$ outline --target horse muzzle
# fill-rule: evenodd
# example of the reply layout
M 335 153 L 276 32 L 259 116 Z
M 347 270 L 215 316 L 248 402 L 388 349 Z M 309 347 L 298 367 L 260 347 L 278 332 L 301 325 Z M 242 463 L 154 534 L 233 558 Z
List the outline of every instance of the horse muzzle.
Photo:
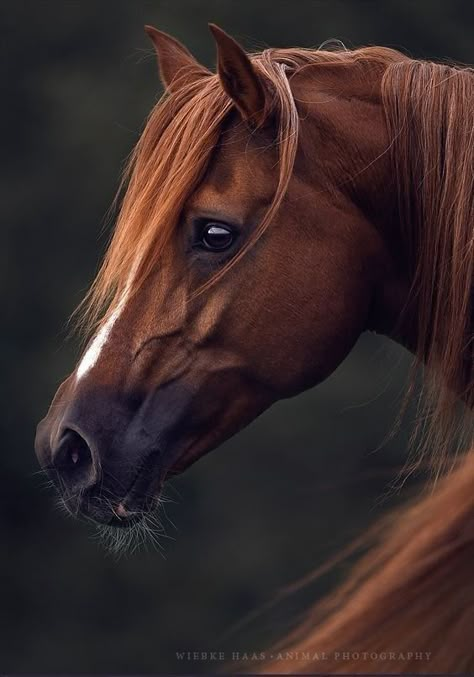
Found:
M 210 370 L 194 381 L 177 378 L 150 388 L 148 392 L 131 391 L 117 386 L 76 384 L 73 375 L 59 390 L 46 417 L 38 426 L 35 447 L 40 464 L 60 492 L 65 506 L 72 514 L 115 526 L 128 526 L 156 507 L 165 481 L 168 477 L 179 473 L 251 421 L 274 401 L 270 392 L 256 387 L 253 381 L 247 381 L 237 372 L 223 373 Z
M 57 489 L 67 510 L 75 516 L 89 518 L 99 523 L 127 527 L 157 506 L 166 475 L 171 470 L 165 448 L 171 447 L 175 418 L 160 407 L 162 415 L 157 416 L 156 405 L 152 397 L 140 398 L 141 404 L 137 406 L 138 398 L 119 398 L 112 392 L 90 392 L 74 398 L 67 397 L 65 388 L 63 397 L 56 398 L 48 414 L 38 425 L 35 443 L 35 450 L 41 466 Z M 184 409 L 182 396 L 179 407 L 176 394 L 172 399 L 175 412 Z M 162 422 L 159 430 L 156 423 L 158 416 Z M 154 416 L 149 410 L 154 408 Z

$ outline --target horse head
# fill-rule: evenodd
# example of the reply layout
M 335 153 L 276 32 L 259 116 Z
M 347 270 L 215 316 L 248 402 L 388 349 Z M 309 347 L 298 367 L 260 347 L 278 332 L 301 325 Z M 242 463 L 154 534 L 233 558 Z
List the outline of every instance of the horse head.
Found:
M 58 487 L 68 508 L 102 523 L 128 526 L 156 505 L 165 479 L 183 470 L 254 419 L 277 400 L 294 395 L 324 380 L 343 360 L 364 330 L 392 331 L 405 297 L 407 282 L 397 263 L 400 243 L 392 226 L 396 209 L 392 195 L 380 82 L 386 65 L 398 53 L 378 49 L 349 53 L 281 49 L 250 55 L 221 29 L 211 26 L 217 45 L 217 74 L 207 71 L 176 39 L 149 27 L 166 93 L 154 109 L 132 157 L 120 215 L 104 263 L 85 303 L 90 318 L 99 320 L 94 335 L 75 370 L 60 387 L 45 419 L 39 424 L 36 443 L 38 458 Z

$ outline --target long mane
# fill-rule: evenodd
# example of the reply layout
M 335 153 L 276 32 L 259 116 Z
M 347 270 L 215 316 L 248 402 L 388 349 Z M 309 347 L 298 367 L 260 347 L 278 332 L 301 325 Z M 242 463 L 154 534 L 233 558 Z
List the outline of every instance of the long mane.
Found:
M 404 59 L 387 65 L 382 81 L 382 95 L 390 142 L 389 150 L 398 194 L 398 209 L 412 282 L 407 311 L 414 309 L 418 342 L 415 348 L 417 364 L 424 364 L 424 392 L 416 431 L 422 441 L 415 449 L 414 466 L 429 452 L 439 475 L 443 469 L 446 475 L 435 487 L 429 486 L 431 494 L 388 516 L 356 544 L 363 550 L 370 548 L 337 591 L 313 608 L 306 619 L 273 653 L 282 658 L 266 665 L 264 671 L 312 672 L 315 668 L 315 654 L 327 653 L 327 660 L 320 664 L 327 673 L 422 671 L 449 673 L 474 670 L 472 628 L 474 621 L 474 587 L 472 583 L 472 559 L 474 555 L 474 460 L 472 410 L 474 403 L 474 317 L 473 308 L 474 250 L 474 73 L 472 69 Z M 462 421 L 466 455 L 446 463 L 446 452 L 453 443 L 452 433 L 459 422 L 456 403 L 459 397 L 464 402 Z
M 449 446 L 453 447 L 455 427 L 460 434 L 460 447 L 472 444 L 472 409 L 474 405 L 474 315 L 473 309 L 474 259 L 474 142 L 474 70 L 429 62 L 408 60 L 391 65 L 386 71 L 382 83 L 382 95 L 391 144 L 392 163 L 397 186 L 400 224 L 407 249 L 412 283 L 410 306 L 416 309 L 417 362 L 424 368 L 424 381 L 420 413 L 416 430 L 417 439 L 415 465 L 435 450 L 438 473 L 447 467 Z M 458 398 L 464 402 L 465 408 L 460 417 L 454 416 Z

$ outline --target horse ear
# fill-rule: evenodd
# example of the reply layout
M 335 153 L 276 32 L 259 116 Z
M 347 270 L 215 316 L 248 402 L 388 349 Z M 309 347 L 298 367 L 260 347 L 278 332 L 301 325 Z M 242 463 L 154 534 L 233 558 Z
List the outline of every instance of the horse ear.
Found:
M 268 109 L 268 93 L 261 77 L 256 70 L 248 56 L 241 46 L 230 36 L 215 24 L 210 23 L 209 27 L 217 46 L 217 71 L 223 87 L 226 92 L 232 100 L 241 114 L 243 119 L 259 126 L 266 121 Z
M 198 63 L 191 53 L 176 39 L 164 32 L 157 29 L 152 26 L 146 25 L 144 29 L 146 33 L 153 43 L 157 57 L 160 76 L 163 84 L 167 90 L 172 91 L 179 89 L 186 85 L 196 81 L 200 76 L 212 74 L 205 67 Z

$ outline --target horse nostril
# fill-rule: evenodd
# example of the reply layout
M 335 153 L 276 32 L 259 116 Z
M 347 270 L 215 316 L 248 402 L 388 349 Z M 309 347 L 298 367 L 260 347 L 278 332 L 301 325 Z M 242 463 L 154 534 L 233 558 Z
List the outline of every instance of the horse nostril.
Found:
M 85 489 L 93 485 L 95 481 L 95 471 L 91 449 L 83 437 L 77 432 L 70 429 L 66 429 L 63 434 L 59 444 L 53 456 L 53 467 L 59 479 L 66 489 Z

